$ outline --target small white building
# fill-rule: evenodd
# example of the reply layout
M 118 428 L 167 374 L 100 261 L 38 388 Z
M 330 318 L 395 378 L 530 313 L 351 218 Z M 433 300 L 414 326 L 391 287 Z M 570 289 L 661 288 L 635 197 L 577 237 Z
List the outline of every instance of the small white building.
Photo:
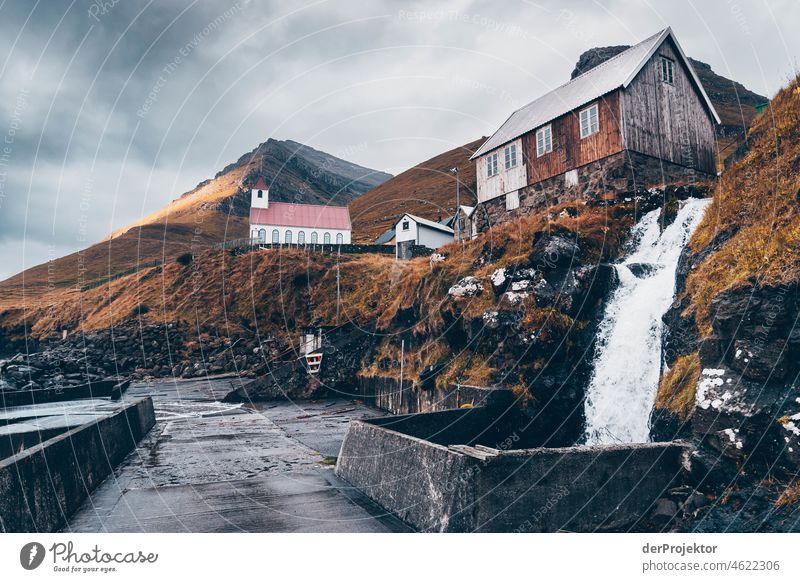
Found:
M 453 229 L 443 224 L 432 221 L 410 214 L 404 214 L 395 226 L 396 255 L 400 258 L 411 258 L 403 251 L 410 246 L 424 246 L 435 250 L 454 241 L 454 233 Z
M 325 205 L 269 202 L 269 190 L 263 178 L 260 176 L 251 190 L 250 233 L 251 239 L 263 244 L 292 244 L 301 245 L 330 244 L 350 244 L 352 231 L 348 207 Z

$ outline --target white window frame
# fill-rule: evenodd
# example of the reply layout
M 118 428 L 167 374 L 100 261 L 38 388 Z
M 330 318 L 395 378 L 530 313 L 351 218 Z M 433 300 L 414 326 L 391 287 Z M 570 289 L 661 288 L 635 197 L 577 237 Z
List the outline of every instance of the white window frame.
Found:
M 327 245 L 331 244 L 331 235 L 329 232 L 325 232 L 323 238 L 323 244 L 327 244 Z
M 336 236 L 336 243 L 337 245 L 341 245 L 344 244 L 343 234 L 341 233 L 337 233 Z
M 278 229 L 274 229 L 272 232 L 272 244 L 279 244 L 280 235 Z
M 310 239 L 311 244 L 316 245 L 314 244 L 318 244 L 318 234 L 316 231 L 312 231 Z
M 298 233 L 298 245 L 305 245 L 305 232 L 301 230 Z
M 491 153 L 487 157 L 487 178 L 497 175 L 498 171 L 498 152 Z
M 662 82 L 669 84 L 674 84 L 674 61 L 667 57 L 661 55 L 661 65 L 660 69 L 661 73 L 661 78 Z
M 552 125 L 550 124 L 537 130 L 536 135 L 537 157 L 540 157 L 553 151 L 552 130 Z
M 504 148 L 504 165 L 506 170 L 513 168 L 517 166 L 517 151 L 516 144 L 511 144 Z
M 409 231 L 410 229 L 410 222 L 407 218 L 406 220 L 402 221 L 401 227 L 402 229 L 402 231 Z
M 581 110 L 579 114 L 580 130 L 581 139 L 591 136 L 599 132 L 599 110 L 598 103 L 593 103 L 593 104 Z M 594 125 L 592 125 L 592 112 L 594 109 Z

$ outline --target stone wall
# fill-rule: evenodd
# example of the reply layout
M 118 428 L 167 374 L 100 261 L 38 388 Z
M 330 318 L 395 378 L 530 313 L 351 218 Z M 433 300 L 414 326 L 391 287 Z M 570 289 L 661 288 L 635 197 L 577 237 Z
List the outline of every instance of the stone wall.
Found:
M 691 168 L 674 164 L 649 156 L 629 151 L 624 151 L 576 168 L 577 184 L 567 187 L 565 173 L 528 186 L 519 191 L 520 205 L 518 209 L 506 211 L 504 195 L 478 205 L 474 216 L 479 233 L 494 225 L 540 211 L 548 207 L 575 200 L 593 200 L 616 197 L 621 192 L 634 192 L 641 189 L 673 183 L 691 183 L 708 181 L 714 177 Z
M 115 413 L 95 421 L 89 422 L 0 461 L 0 532 L 55 532 L 65 526 L 68 519 L 93 489 L 101 483 L 136 445 L 155 423 L 152 401 L 149 396 L 127 404 Z
M 420 531 L 453 532 L 493 532 L 616 531 L 640 528 L 669 489 L 679 484 L 684 475 L 682 468 L 690 452 L 689 447 L 676 443 L 654 443 L 593 447 L 520 449 L 513 433 L 497 441 L 482 435 L 491 424 L 492 414 L 477 408 L 352 422 L 345 437 L 336 468 L 337 475 L 362 490 L 375 501 Z M 457 444 L 460 439 L 473 444 Z M 427 432 L 431 438 L 420 438 Z

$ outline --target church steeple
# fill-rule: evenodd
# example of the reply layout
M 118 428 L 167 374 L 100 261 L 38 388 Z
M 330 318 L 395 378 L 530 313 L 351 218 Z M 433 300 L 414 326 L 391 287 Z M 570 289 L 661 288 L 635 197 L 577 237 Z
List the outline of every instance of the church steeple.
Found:
M 266 183 L 260 175 L 251 190 L 251 208 L 269 208 L 269 191 Z

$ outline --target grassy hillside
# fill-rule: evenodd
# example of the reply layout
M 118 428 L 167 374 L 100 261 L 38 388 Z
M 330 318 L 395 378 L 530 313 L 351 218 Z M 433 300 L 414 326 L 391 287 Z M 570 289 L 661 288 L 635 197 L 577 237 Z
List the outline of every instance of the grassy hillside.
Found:
M 487 138 L 484 137 L 434 157 L 398 175 L 350 203 L 349 207 L 354 230 L 353 235 L 356 242 L 371 242 L 396 222 L 400 214 L 409 212 L 428 219 L 435 220 L 453 213 L 456 205 L 456 185 L 455 176 L 449 172 L 451 168 L 458 167 L 460 171 L 461 191 L 461 204 L 474 205 L 476 200 L 475 164 L 468 159 Z
M 749 135 L 750 149 L 746 156 L 727 171 L 717 183 L 713 202 L 690 244 L 694 253 L 711 252 L 693 271 L 687 282 L 686 292 L 690 297 L 701 331 L 707 332 L 710 326 L 709 311 L 712 302 L 721 292 L 747 284 L 770 286 L 793 283 L 800 280 L 800 77 L 776 95 L 767 111 L 757 118 Z
M 50 292 L 88 283 L 134 268 L 140 264 L 168 261 L 177 255 L 189 251 L 198 252 L 222 240 L 246 237 L 248 232 L 249 187 L 258 176 L 264 176 L 270 187 L 270 195 L 273 200 L 343 205 L 392 177 L 388 174 L 362 167 L 292 141 L 279 141 L 270 139 L 225 168 L 212 179 L 204 182 L 159 210 L 114 232 L 105 239 L 81 251 L 32 268 L 0 283 L 0 307 L 19 305 L 24 292 L 26 301 L 35 301 Z

